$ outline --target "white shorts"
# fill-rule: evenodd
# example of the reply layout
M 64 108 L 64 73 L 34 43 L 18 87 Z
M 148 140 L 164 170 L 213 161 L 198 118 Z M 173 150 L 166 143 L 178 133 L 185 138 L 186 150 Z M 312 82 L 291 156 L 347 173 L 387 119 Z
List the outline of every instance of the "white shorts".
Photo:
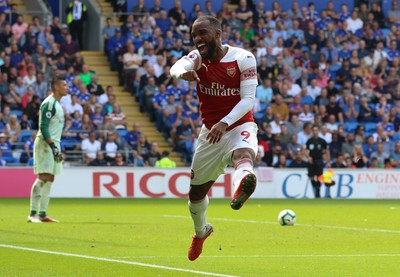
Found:
M 232 165 L 231 157 L 234 150 L 242 148 L 250 148 L 253 152 L 255 157 L 258 150 L 258 143 L 257 136 L 258 128 L 256 124 L 252 122 L 248 122 L 234 128 L 223 135 L 219 143 L 211 144 L 206 139 L 206 138 L 210 131 L 203 124 L 198 140 L 198 144 L 193 159 L 191 169 L 192 178 L 191 183 L 193 185 L 201 185 L 210 181 L 215 181 L 220 175 L 224 173 L 225 168 L 229 165 Z
M 40 174 L 45 173 L 53 175 L 58 175 L 62 173 L 63 169 L 63 162 L 59 163 L 55 162 L 52 151 L 48 143 L 41 138 L 38 137 L 35 139 L 34 146 L 33 156 L 34 160 L 34 174 Z M 55 142 L 56 146 L 60 149 L 60 144 Z

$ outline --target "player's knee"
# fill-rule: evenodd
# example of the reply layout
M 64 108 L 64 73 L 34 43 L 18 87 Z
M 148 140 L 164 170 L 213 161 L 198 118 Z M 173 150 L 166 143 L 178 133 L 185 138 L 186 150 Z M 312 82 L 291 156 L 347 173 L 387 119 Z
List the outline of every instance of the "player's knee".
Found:
M 254 156 L 251 149 L 247 149 L 243 148 L 244 149 L 238 149 L 233 152 L 232 156 L 232 160 L 234 163 L 242 159 L 249 159 L 253 160 L 254 159 L 253 155 Z
M 197 202 L 202 200 L 207 195 L 208 191 L 208 190 L 205 186 L 199 185 L 201 186 L 191 186 L 189 193 L 189 200 L 192 202 Z

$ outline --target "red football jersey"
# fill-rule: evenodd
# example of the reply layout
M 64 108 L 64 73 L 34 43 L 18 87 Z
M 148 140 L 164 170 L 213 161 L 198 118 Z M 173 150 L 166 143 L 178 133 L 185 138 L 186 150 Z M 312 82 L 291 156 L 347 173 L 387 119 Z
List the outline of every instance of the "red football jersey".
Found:
M 197 73 L 200 81 L 197 85 L 197 89 L 199 97 L 202 120 L 205 125 L 209 129 L 227 115 L 240 100 L 240 89 L 241 85 L 253 84 L 257 84 L 256 61 L 252 53 L 240 48 L 223 45 L 229 47 L 228 51 L 224 57 L 218 61 L 203 60 L 197 50 L 190 52 L 185 58 L 189 60 L 193 63 L 193 68 Z M 252 109 L 241 118 L 229 127 L 228 130 L 246 122 L 254 122 Z

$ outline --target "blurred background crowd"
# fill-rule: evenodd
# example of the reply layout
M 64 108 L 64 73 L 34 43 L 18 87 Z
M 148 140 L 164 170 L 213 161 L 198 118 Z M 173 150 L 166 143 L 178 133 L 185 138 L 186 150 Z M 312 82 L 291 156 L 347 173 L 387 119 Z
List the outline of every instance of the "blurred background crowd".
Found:
M 61 100 L 66 117 L 63 135 L 63 149 L 67 156 L 78 156 L 80 163 L 95 166 L 163 166 L 169 164 L 168 151 L 159 151 L 158 142 L 166 139 L 186 164 L 190 164 L 201 124 L 196 83 L 172 79 L 169 74 L 170 67 L 179 59 L 194 49 L 190 32 L 193 21 L 202 14 L 216 16 L 222 23 L 223 31 L 221 37 L 223 44 L 244 48 L 253 53 L 257 60 L 258 80 L 254 116 L 259 128 L 259 150 L 255 162 L 255 166 L 293 167 L 306 167 L 304 151 L 306 141 L 311 137 L 311 128 L 315 123 L 320 129 L 320 135 L 329 145 L 330 159 L 325 158 L 326 166 L 342 168 L 360 167 L 359 159 L 363 160 L 362 166 L 370 168 L 400 168 L 400 62 L 400 13 L 397 0 L 391 1 L 391 9 L 384 13 L 380 1 L 355 1 L 352 11 L 346 4 L 330 1 L 324 9 L 316 9 L 313 1 L 304 5 L 292 0 L 290 9 L 282 9 L 279 1 L 265 3 L 242 0 L 233 3 L 226 1 L 217 7 L 212 1 L 206 1 L 204 5 L 194 4 L 192 10 L 186 12 L 178 0 L 171 9 L 165 9 L 161 0 L 149 2 L 138 0 L 132 10 L 127 10 L 126 1 L 111 1 L 123 24 L 116 25 L 113 17 L 107 18 L 103 31 L 104 41 L 104 53 L 108 58 L 111 71 L 118 71 L 120 84 L 138 101 L 141 112 L 150 118 L 160 133 L 160 141 L 148 141 L 138 121 L 129 127 L 111 86 L 103 87 L 95 72 L 84 62 L 78 36 L 71 36 L 70 26 L 61 24 L 59 18 L 54 16 L 51 24 L 45 27 L 36 16 L 27 24 L 25 17 L 13 11 L 12 1 L 0 1 L 0 102 L 0 166 L 31 165 L 33 141 L 38 124 L 38 111 L 40 103 L 50 91 L 49 81 L 53 75 L 64 75 L 70 87 L 70 94 Z

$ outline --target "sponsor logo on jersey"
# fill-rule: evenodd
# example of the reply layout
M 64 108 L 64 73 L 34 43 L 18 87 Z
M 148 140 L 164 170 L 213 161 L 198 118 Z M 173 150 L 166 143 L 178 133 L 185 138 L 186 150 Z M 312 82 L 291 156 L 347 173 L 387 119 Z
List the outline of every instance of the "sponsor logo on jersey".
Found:
M 46 112 L 46 114 L 45 114 L 48 119 L 50 119 L 52 117 L 52 113 L 50 112 Z
M 233 77 L 236 75 L 236 68 L 233 66 L 229 67 L 228 66 L 226 70 L 228 75 L 228 76 Z
M 202 84 L 199 84 L 200 92 L 208 95 L 217 96 L 235 96 L 240 95 L 240 88 L 232 88 L 230 87 L 226 88 L 225 85 L 216 82 L 212 82 L 211 87 L 207 87 Z

